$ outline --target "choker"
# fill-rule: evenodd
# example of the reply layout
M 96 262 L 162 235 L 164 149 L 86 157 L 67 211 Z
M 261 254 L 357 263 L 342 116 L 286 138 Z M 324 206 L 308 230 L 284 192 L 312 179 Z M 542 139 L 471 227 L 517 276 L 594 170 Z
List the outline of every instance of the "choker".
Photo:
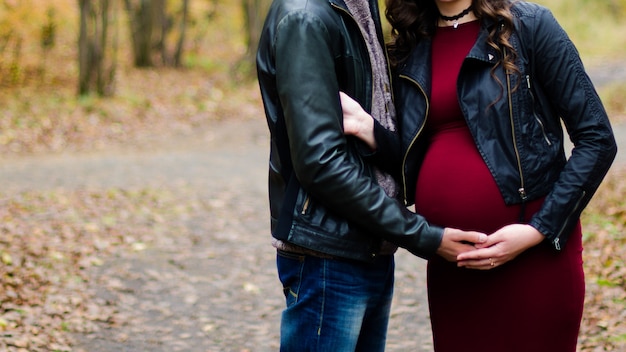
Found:
M 441 18 L 446 21 L 453 21 L 453 28 L 457 28 L 459 24 L 458 21 L 461 18 L 467 15 L 472 9 L 472 5 L 469 6 L 469 7 L 464 10 L 460 13 L 454 16 L 445 16 L 441 14 L 440 15 Z

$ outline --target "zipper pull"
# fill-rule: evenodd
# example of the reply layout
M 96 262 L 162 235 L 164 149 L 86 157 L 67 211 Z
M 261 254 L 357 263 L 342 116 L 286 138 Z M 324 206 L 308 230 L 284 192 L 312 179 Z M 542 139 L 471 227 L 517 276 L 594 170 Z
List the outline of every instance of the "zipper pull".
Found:
M 526 79 L 528 89 L 531 89 L 530 75 L 526 75 L 525 77 Z
M 525 215 L 526 207 L 526 203 L 527 195 L 524 188 L 522 187 L 518 189 L 518 192 L 522 200 L 520 207 L 519 220 L 518 218 L 519 223 L 526 223 Z
M 558 237 L 554 239 L 553 243 L 555 247 L 556 250 L 560 251 L 561 249 L 560 242 L 560 238 Z
M 518 192 L 523 202 L 524 201 L 527 199 L 527 195 L 525 191 L 524 187 L 522 187 L 518 189 Z

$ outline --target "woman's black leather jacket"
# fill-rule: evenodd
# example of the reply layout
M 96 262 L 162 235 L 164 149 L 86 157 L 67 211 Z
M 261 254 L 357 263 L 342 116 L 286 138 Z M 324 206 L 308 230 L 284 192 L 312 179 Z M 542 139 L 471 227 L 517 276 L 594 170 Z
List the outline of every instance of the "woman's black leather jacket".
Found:
M 443 228 L 431 226 L 421 217 L 409 212 L 399 200 L 388 197 L 375 180 L 372 167 L 363 160 L 355 140 L 344 137 L 342 125 L 342 113 L 338 91 L 345 91 L 366 107 L 371 107 L 372 91 L 371 67 L 365 42 L 356 23 L 341 0 L 284 0 L 274 2 L 269 11 L 260 42 L 257 57 L 258 78 L 271 138 L 269 169 L 269 193 L 272 234 L 275 238 L 303 247 L 335 256 L 360 260 L 370 260 L 378 254 L 383 239 L 405 248 L 419 256 L 428 257 L 434 254 L 440 243 L 443 232 Z M 371 9 L 382 39 L 377 1 L 370 0 Z M 285 227 L 279 226 L 279 219 L 288 222 Z
M 484 21 L 477 41 L 463 63 L 457 82 L 458 101 L 479 151 L 496 182 L 506 204 L 519 204 L 545 196 L 545 200 L 539 212 L 526 221 L 546 236 L 558 251 L 564 246 L 571 231 L 608 170 L 615 156 L 617 149 L 608 117 L 573 44 L 548 10 L 536 4 L 517 2 L 512 9 L 516 22 L 516 31 L 510 39 L 518 54 L 517 65 L 522 74 L 505 74 L 501 66 L 494 71 L 502 86 L 491 76 L 490 71 L 499 58 L 497 52 L 486 44 L 487 29 L 497 24 Z M 416 178 L 425 148 L 426 138 L 420 138 L 429 112 L 430 82 L 430 40 L 422 40 L 395 76 L 395 94 L 399 123 L 403 189 L 407 204 L 413 204 Z M 568 160 L 564 151 L 562 122 L 575 146 Z M 377 132 L 377 138 L 384 138 L 382 133 Z M 397 149 L 386 154 L 398 154 Z M 394 145 L 388 141 L 380 145 Z

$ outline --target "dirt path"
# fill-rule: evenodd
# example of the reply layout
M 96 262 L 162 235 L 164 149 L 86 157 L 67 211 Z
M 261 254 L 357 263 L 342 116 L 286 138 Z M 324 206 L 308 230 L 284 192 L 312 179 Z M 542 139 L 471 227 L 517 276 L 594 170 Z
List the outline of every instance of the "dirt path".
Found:
M 131 150 L 120 149 L 104 153 L 3 158 L 0 162 L 0 180 L 5 194 L 36 190 L 63 189 L 94 189 L 152 187 L 174 189 L 206 202 L 214 209 L 219 209 L 220 218 L 213 214 L 187 219 L 184 235 L 163 239 L 144 251 L 120 254 L 91 273 L 91 288 L 102 303 L 115 305 L 123 319 L 112 325 L 103 323 L 100 330 L 77 336 L 76 351 L 276 351 L 278 346 L 278 322 L 283 303 L 274 265 L 274 253 L 269 243 L 266 186 L 267 134 L 265 122 L 261 117 L 253 121 L 232 121 L 216 123 L 212 131 L 168 140 L 158 145 Z M 425 293 L 424 262 L 400 250 L 397 259 L 396 291 L 389 332 L 388 351 L 432 351 Z M 620 146 L 617 163 L 626 163 L 626 125 L 616 125 L 616 132 Z

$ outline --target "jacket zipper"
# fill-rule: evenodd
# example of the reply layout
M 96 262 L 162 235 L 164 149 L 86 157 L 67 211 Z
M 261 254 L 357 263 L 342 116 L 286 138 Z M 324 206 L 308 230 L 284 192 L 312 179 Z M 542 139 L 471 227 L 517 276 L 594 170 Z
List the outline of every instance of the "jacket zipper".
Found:
M 310 201 L 310 197 L 307 195 L 305 199 L 301 213 L 303 215 L 305 215 L 308 209 Z
M 532 107 L 533 115 L 537 122 L 541 128 L 542 134 L 547 144 L 547 145 L 551 146 L 552 144 L 548 137 L 547 136 L 545 129 L 544 123 L 536 113 L 535 106 L 536 106 L 535 99 L 534 95 L 531 89 L 530 75 L 526 75 L 526 79 L 527 85 L 531 99 L 532 103 Z
M 400 78 L 403 78 L 414 84 L 424 96 L 426 104 L 426 108 L 424 118 L 422 123 L 417 132 L 411 141 L 408 147 L 406 152 L 403 157 L 402 164 L 402 184 L 404 192 L 404 198 L 407 199 L 407 186 L 406 173 L 405 171 L 406 167 L 406 163 L 408 156 L 409 152 L 413 147 L 417 139 L 422 132 L 426 123 L 427 117 L 429 113 L 430 103 L 426 94 L 422 87 L 418 82 L 411 78 L 405 75 L 399 75 Z
M 562 226 L 557 233 L 556 236 L 552 242 L 556 250 L 561 250 L 560 241 L 560 237 L 564 231 L 565 227 L 569 222 L 572 216 L 577 209 L 578 209 L 581 202 L 584 198 L 586 195 L 586 191 L 583 191 L 571 212 L 568 215 Z
M 507 91 L 509 108 L 509 115 L 511 126 L 511 130 L 513 145 L 517 161 L 517 165 L 520 178 L 520 186 L 518 190 L 518 193 L 522 201 L 520 215 L 520 222 L 524 222 L 525 210 L 525 206 L 527 198 L 527 194 L 525 188 L 525 184 L 524 177 L 521 164 L 521 159 L 516 139 L 515 127 L 513 115 L 512 102 L 511 84 L 510 79 L 510 73 L 506 72 Z

